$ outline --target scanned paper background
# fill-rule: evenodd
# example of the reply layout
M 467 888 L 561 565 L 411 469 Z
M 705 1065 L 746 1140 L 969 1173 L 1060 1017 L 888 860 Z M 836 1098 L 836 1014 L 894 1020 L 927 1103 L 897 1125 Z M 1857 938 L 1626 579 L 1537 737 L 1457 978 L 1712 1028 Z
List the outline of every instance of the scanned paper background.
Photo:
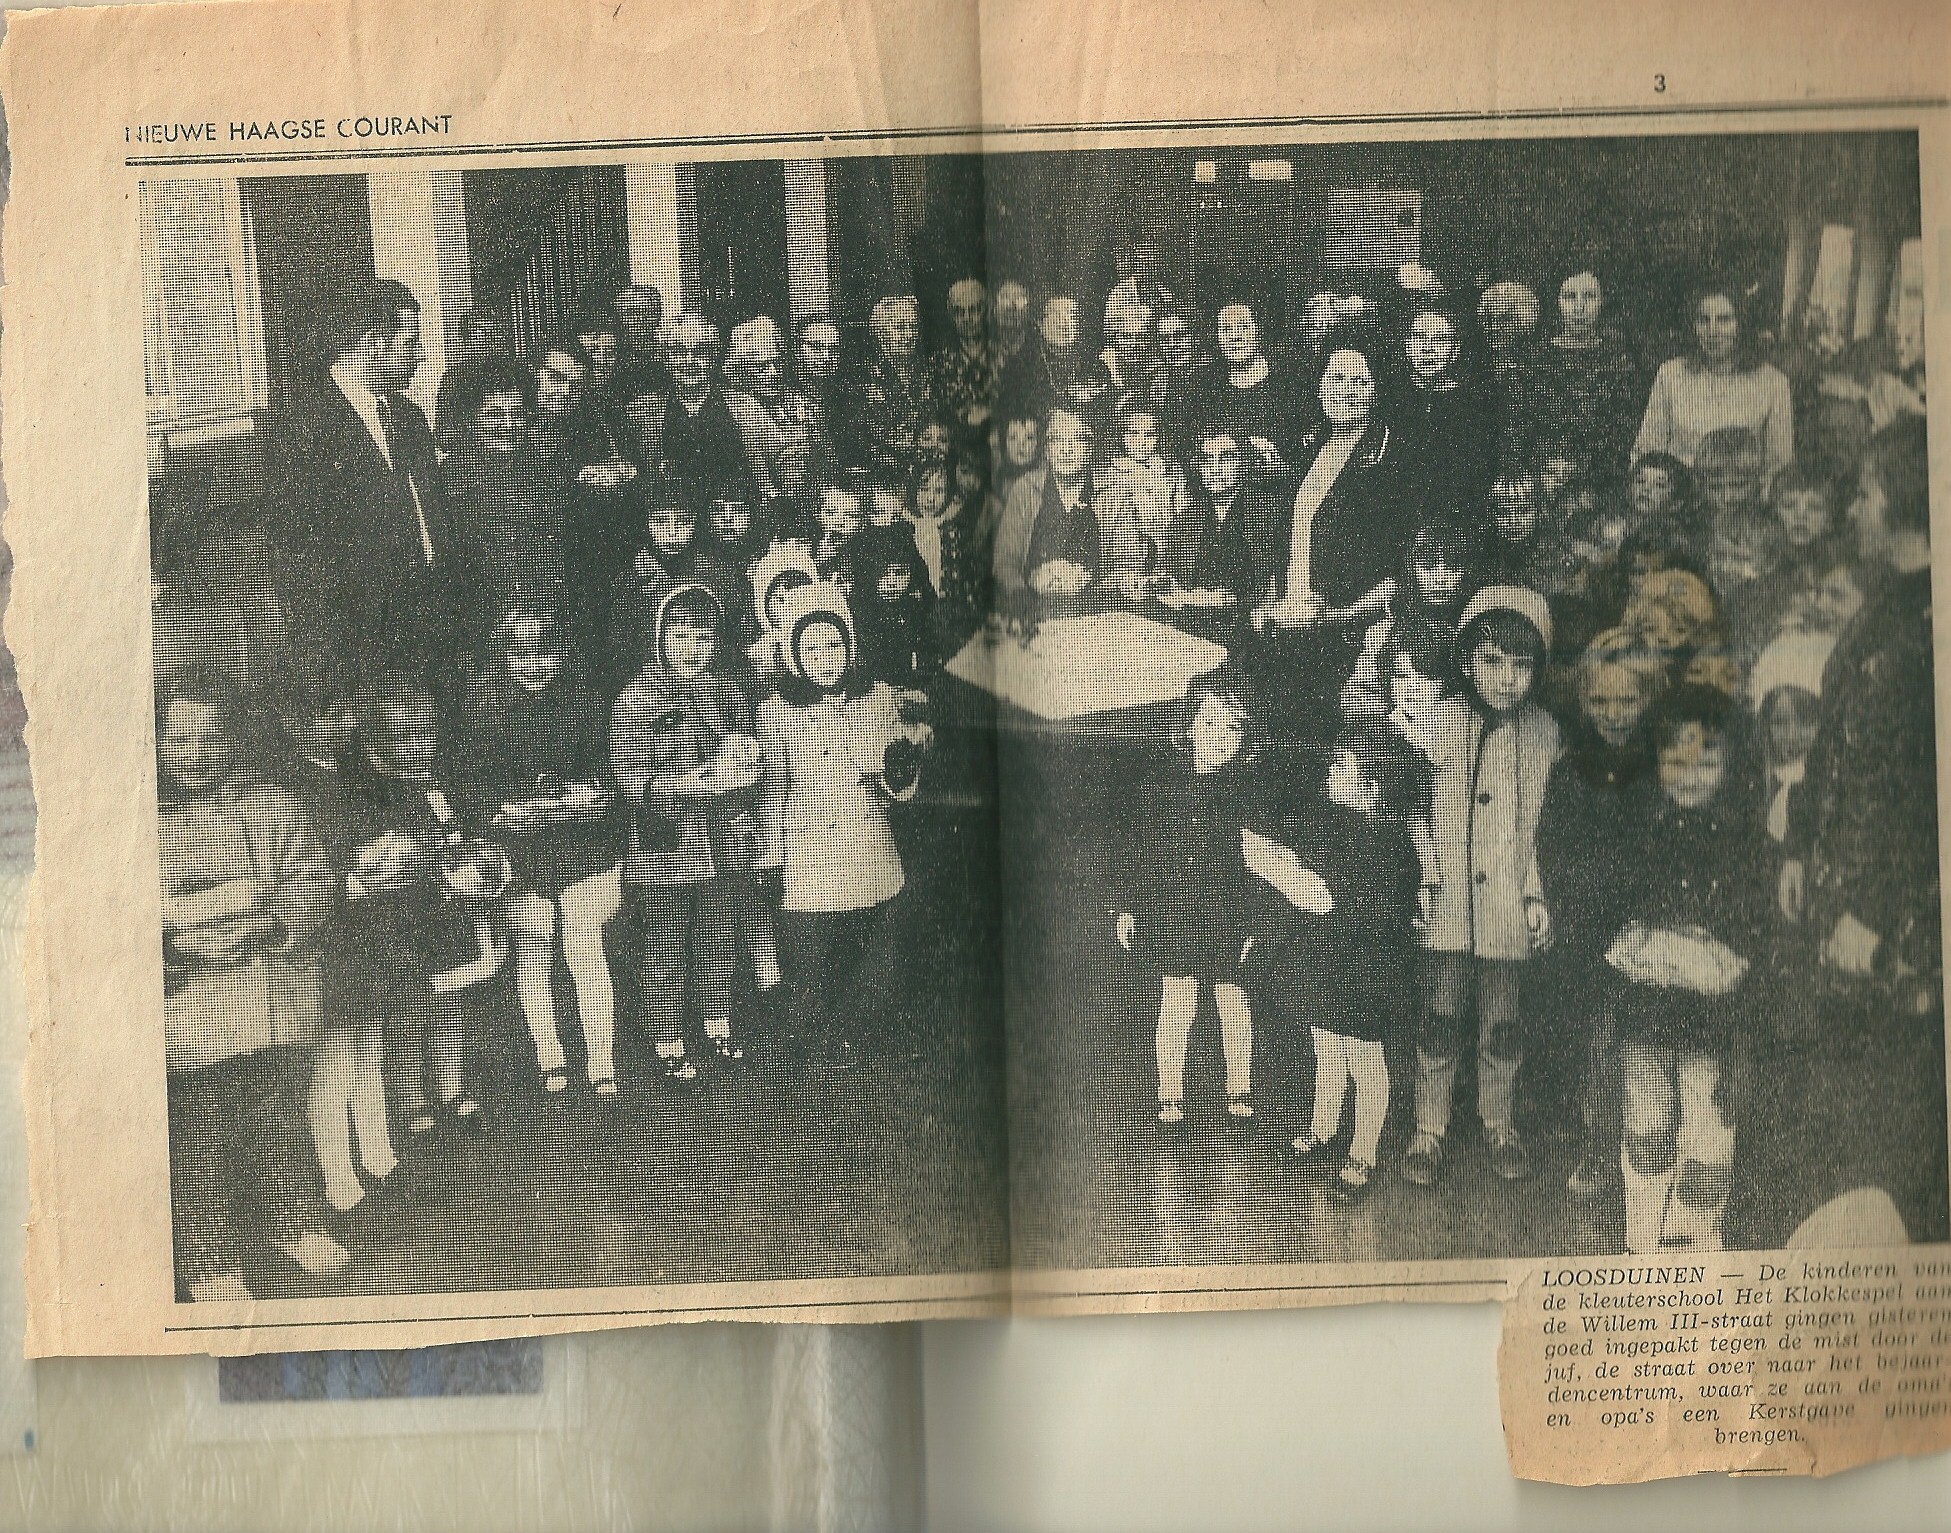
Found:
M 35 596 L 10 629 L 29 669 L 33 705 L 54 719 L 32 736 L 44 806 L 43 861 L 65 872 L 41 893 L 43 971 L 54 999 L 44 1040 L 59 1072 L 34 1086 L 35 1131 L 59 1158 L 38 1166 L 34 1267 L 43 1302 L 34 1344 L 47 1350 L 159 1345 L 153 1326 L 168 1307 L 159 1104 L 153 1085 L 113 1067 L 129 1036 L 155 1036 L 134 1014 L 157 988 L 152 941 L 153 787 L 146 749 L 140 444 L 79 459 L 62 443 L 121 444 L 136 417 L 132 198 L 122 181 L 118 200 L 62 198 L 57 223 L 31 217 L 9 228 L 10 270 L 42 270 L 26 253 L 57 249 L 99 257 L 85 313 L 29 276 L 10 294 L 9 383 L 32 416 L 9 415 L 9 481 L 17 496 L 49 513 L 20 522 L 21 560 L 35 571 Z M 787 17 L 763 14 L 722 67 L 694 68 L 723 36 L 685 12 L 663 23 L 679 33 L 688 77 L 724 81 L 724 97 L 683 100 L 684 132 L 714 114 L 723 131 L 954 128 L 985 117 L 992 129 L 1089 120 L 1109 123 L 1362 113 L 1364 137 L 1420 130 L 1374 121 L 1397 99 L 1427 110 L 1554 111 L 1571 105 L 1640 107 L 1656 73 L 1686 102 L 1787 102 L 1807 93 L 1806 51 L 1731 21 L 1676 72 L 1648 40 L 1642 52 L 1576 47 L 1538 11 L 1440 12 L 1405 30 L 1389 15 L 1295 29 L 1308 45 L 1284 51 L 1255 41 L 1263 14 L 1218 15 L 1193 44 L 1165 13 L 1095 10 L 1056 36 L 1010 7 L 993 7 L 982 29 L 986 99 L 978 113 L 939 30 L 881 21 L 860 10 Z M 354 15 L 361 45 L 341 50 L 348 99 L 374 90 L 368 60 L 387 58 L 385 89 L 473 102 L 498 141 L 656 132 L 660 107 L 642 92 L 596 12 L 575 12 L 582 29 L 553 13 L 540 38 L 502 17 L 487 37 L 519 48 L 531 79 L 575 58 L 572 123 L 551 116 L 552 99 L 472 60 L 429 56 L 384 29 L 410 26 L 403 13 L 323 8 L 271 18 L 237 9 L 240 23 L 264 28 L 246 43 L 190 34 L 181 20 L 141 17 L 146 36 L 107 50 L 73 32 L 18 28 L 12 51 L 17 206 L 36 207 L 83 171 L 116 172 L 114 134 L 121 121 L 181 113 L 184 78 L 213 81 L 212 113 L 258 114 L 250 71 L 234 67 L 316 27 L 336 41 Z M 1929 8 L 1892 8 L 1886 27 L 1865 23 L 1838 47 L 1824 40 L 1827 100 L 1929 96 L 1944 62 Z M 1077 1307 L 1212 1304 L 1196 1272 L 1122 1273 Z M 87 60 L 105 80 L 104 56 L 132 78 L 101 87 L 101 120 L 32 110 L 32 89 Z M 149 1272 L 150 1315 L 95 1306 L 81 1273 Z M 1427 72 L 1385 94 L 1369 61 L 1407 35 Z M 59 367 L 28 341 L 58 313 L 71 356 L 102 359 L 95 369 Z M 1473 1264 L 1453 1296 L 1497 1294 L 1513 1272 Z M 809 63 L 782 43 L 782 32 L 838 39 L 832 58 Z M 1924 118 L 1927 211 L 1938 207 L 1939 131 Z M 88 1121 L 126 1122 L 139 1153 L 111 1155 Z M 512 1311 L 500 1320 L 447 1322 L 441 1336 L 535 1327 Z M 1836 125 L 1909 121 L 1906 110 L 1854 106 Z M 1232 1269 L 1208 1278 L 1246 1291 L 1283 1275 Z M 187 57 L 191 66 L 153 73 L 153 59 Z M 259 1329 L 248 1345 L 279 1345 L 275 1332 Z M 804 100 L 777 88 L 781 78 L 806 86 Z M 1310 1302 L 1306 1288 L 1292 1286 L 1280 1302 Z M 585 64 L 574 51 L 595 44 L 601 62 Z M 1525 132 L 1555 131 L 1545 119 L 1528 118 Z M 1320 1298 L 1349 1298 L 1354 1290 L 1330 1285 Z M 116 1015 L 117 1031 L 81 1023 Z M 1161 78 L 1155 59 L 1181 61 Z M 105 924 L 104 909 L 134 916 Z

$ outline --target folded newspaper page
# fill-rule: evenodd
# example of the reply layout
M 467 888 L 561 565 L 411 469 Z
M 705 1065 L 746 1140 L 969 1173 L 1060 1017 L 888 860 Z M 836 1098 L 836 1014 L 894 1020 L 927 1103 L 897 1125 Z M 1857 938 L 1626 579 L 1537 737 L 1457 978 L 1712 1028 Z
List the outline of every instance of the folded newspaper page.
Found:
M 1242 5 L 461 5 L 252 0 L 18 17 L 1 54 L 13 160 L 1 355 L 17 652 L 40 819 L 28 950 L 31 1354 L 393 1347 L 694 1319 L 821 1320 L 1286 1306 L 1382 1299 L 1509 1300 L 1503 1381 L 1514 1468 L 1546 1479 L 1815 1470 L 1943 1444 L 1947 1153 L 1926 355 L 1940 306 L 1948 19 L 1930 3 L 1868 5 L 1843 39 L 1818 14 L 1715 0 L 1652 28 L 1545 3 L 1376 5 L 1334 23 Z

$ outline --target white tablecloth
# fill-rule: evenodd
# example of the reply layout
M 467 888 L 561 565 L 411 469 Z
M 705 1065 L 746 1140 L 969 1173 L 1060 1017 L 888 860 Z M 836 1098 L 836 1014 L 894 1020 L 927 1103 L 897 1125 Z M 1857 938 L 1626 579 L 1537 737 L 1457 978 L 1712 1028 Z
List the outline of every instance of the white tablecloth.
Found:
M 1028 648 L 1012 638 L 993 639 L 986 630 L 978 633 L 947 665 L 948 673 L 1045 720 L 1059 721 L 1177 699 L 1191 679 L 1215 667 L 1227 657 L 1223 647 L 1142 616 L 1119 612 L 1044 621 Z

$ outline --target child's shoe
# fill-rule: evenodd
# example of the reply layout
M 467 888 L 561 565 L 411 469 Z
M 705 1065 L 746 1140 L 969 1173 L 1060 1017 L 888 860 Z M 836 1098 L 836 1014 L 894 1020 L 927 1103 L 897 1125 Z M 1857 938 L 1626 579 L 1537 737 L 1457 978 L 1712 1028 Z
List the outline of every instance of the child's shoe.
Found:
M 1316 1138 L 1310 1130 L 1295 1137 L 1289 1142 L 1292 1158 L 1305 1165 L 1318 1165 L 1324 1160 L 1330 1141 Z
M 1519 1181 L 1529 1177 L 1532 1170 L 1531 1157 L 1514 1126 L 1491 1132 L 1488 1136 L 1491 1168 L 1500 1179 L 1507 1181 Z
M 309 1276 L 320 1277 L 333 1275 L 342 1271 L 351 1264 L 351 1255 L 343 1246 L 322 1230 L 312 1229 L 276 1245 L 281 1252 Z
M 1226 1110 L 1228 1117 L 1236 1125 L 1243 1125 L 1251 1122 L 1255 1115 L 1255 1109 L 1250 1091 L 1229 1095 Z
M 1374 1166 L 1350 1156 L 1346 1160 L 1337 1175 L 1329 1184 L 1327 1190 L 1329 1196 L 1339 1202 L 1352 1205 L 1366 1196 L 1371 1189 L 1375 1170 Z
M 1183 1124 L 1185 1117 L 1182 1099 L 1161 1099 L 1158 1104 L 1156 1121 L 1161 1128 L 1177 1128 Z
M 1412 1139 L 1404 1155 L 1400 1168 L 1403 1180 L 1420 1187 L 1434 1187 L 1440 1179 L 1444 1153 L 1443 1139 L 1435 1134 L 1419 1131 Z
M 1617 1177 L 1617 1160 L 1588 1146 L 1567 1182 L 1567 1190 L 1573 1199 L 1582 1203 L 1593 1201 L 1604 1193 Z

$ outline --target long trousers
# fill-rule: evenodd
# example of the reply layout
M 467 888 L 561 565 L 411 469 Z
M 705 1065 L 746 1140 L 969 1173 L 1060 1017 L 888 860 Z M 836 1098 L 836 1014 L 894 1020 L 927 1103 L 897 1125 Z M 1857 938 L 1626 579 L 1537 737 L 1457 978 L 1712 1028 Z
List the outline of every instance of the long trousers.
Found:
M 1519 1024 L 1520 963 L 1481 959 L 1465 953 L 1431 953 L 1426 972 L 1426 1002 L 1417 1042 L 1415 1114 L 1417 1132 L 1441 1138 L 1448 1131 L 1457 1070 L 1464 1044 L 1462 1017 L 1474 987 L 1477 1015 L 1478 1111 L 1486 1133 L 1495 1136 L 1514 1128 L 1516 1085 L 1523 1053 Z

